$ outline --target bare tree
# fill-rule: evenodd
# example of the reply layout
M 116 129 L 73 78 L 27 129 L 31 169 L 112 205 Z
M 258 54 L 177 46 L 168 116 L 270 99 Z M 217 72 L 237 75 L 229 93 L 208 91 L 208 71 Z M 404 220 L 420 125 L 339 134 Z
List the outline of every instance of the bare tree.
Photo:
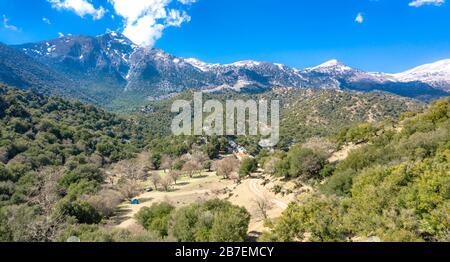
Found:
M 169 175 L 175 184 L 177 184 L 178 179 L 181 177 L 181 173 L 179 171 L 173 170 L 169 172 Z
M 154 186 L 155 190 L 158 190 L 158 186 L 160 183 L 162 179 L 162 178 L 158 171 L 154 171 L 151 178 L 153 186 Z
M 38 172 L 38 178 L 39 183 L 29 194 L 29 203 L 39 206 L 45 215 L 49 215 L 52 213 L 54 205 L 57 203 L 60 198 L 58 190 L 59 190 L 58 181 L 62 178 L 64 174 L 64 170 L 61 168 L 45 168 Z
M 165 171 L 172 169 L 173 161 L 173 160 L 170 156 L 164 155 L 161 160 L 161 164 L 160 167 L 164 172 L 165 173 L 167 172 Z
M 126 179 L 122 179 L 120 183 L 118 184 L 118 188 L 119 192 L 123 195 L 123 198 L 127 199 L 131 199 L 137 196 L 141 191 L 140 185 L 138 181 Z
M 192 155 L 192 160 L 196 161 L 197 162 L 202 166 L 203 166 L 203 165 L 206 161 L 210 160 L 208 156 L 204 153 L 200 151 L 195 151 Z
M 116 210 L 118 205 L 122 202 L 123 196 L 118 192 L 114 190 L 108 189 L 104 189 L 95 195 L 87 197 L 87 202 L 93 207 L 101 214 L 105 217 L 109 217 L 113 215 Z M 132 198 L 134 194 L 130 193 L 127 193 L 129 198 Z
M 262 219 L 266 220 L 268 217 L 268 212 L 273 206 L 272 202 L 271 202 L 267 196 L 263 196 L 262 198 L 258 198 L 254 201 L 255 203 L 257 213 L 261 216 Z
M 201 171 L 202 167 L 199 162 L 193 159 L 185 163 L 182 169 L 182 171 L 188 173 L 189 177 L 192 178 L 193 178 L 194 174 L 200 171 Z
M 170 190 L 171 186 L 173 183 L 173 181 L 171 177 L 169 176 L 165 176 L 161 179 L 160 184 L 161 186 L 164 191 L 168 192 Z
M 44 168 L 38 172 L 38 184 L 28 193 L 29 200 L 29 204 L 39 206 L 42 213 L 26 225 L 23 232 L 23 241 L 40 242 L 44 242 L 55 241 L 61 230 L 66 226 L 64 217 L 54 212 L 54 207 L 60 198 L 58 190 L 58 182 L 64 174 L 64 168 Z M 21 219 L 10 215 L 10 221 L 13 222 Z M 23 227 L 23 224 L 19 226 Z
M 136 159 L 131 159 L 133 160 L 125 160 L 121 161 L 115 165 L 115 170 L 123 176 L 129 179 L 134 180 L 142 180 L 145 178 L 145 174 L 144 169 L 145 171 L 145 165 L 141 162 Z
M 233 174 L 234 173 L 238 171 L 239 167 L 239 162 L 236 158 L 232 157 L 228 157 L 216 162 L 215 167 L 218 175 L 223 177 L 225 179 L 231 179 Z

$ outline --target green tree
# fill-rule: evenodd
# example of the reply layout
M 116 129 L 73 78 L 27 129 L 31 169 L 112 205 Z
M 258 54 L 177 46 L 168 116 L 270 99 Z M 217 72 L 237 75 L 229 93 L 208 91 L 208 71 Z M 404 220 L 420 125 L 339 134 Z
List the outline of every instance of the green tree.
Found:
M 140 210 L 135 217 L 139 224 L 143 226 L 148 230 L 156 233 L 161 237 L 167 237 L 169 233 L 169 224 L 172 212 L 175 208 L 173 206 L 167 203 L 162 203 L 158 204 L 153 204 L 152 207 L 145 207 Z
M 194 204 L 180 209 L 174 214 L 172 231 L 178 240 L 184 242 L 206 242 L 211 241 L 240 242 L 245 241 L 250 220 L 250 215 L 245 209 L 232 205 L 228 202 L 220 200 L 213 200 L 202 204 Z
M 244 177 L 248 176 L 252 173 L 257 171 L 258 165 L 258 163 L 256 159 L 254 158 L 246 158 L 241 161 L 241 163 L 239 173 L 240 177 Z

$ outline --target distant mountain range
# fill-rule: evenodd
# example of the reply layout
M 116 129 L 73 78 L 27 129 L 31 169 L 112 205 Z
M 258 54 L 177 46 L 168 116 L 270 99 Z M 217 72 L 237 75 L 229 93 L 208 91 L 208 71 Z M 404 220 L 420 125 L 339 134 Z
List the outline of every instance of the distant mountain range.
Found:
M 417 99 L 427 100 L 450 95 L 450 59 L 423 66 L 398 74 L 372 73 L 352 68 L 336 60 L 332 60 L 313 68 L 297 69 L 280 64 L 254 61 L 242 61 L 231 64 L 210 64 L 191 58 L 180 58 L 167 53 L 159 49 L 138 47 L 122 34 L 113 32 L 96 37 L 84 36 L 66 36 L 51 40 L 15 46 L 0 45 L 0 82 L 23 88 L 33 87 L 48 92 L 72 96 L 98 104 L 107 104 L 121 96 L 132 94 L 143 99 L 156 99 L 191 89 L 203 90 L 212 92 L 230 89 L 242 92 L 257 92 L 269 90 L 276 87 L 299 88 L 334 89 L 365 91 L 379 90 Z

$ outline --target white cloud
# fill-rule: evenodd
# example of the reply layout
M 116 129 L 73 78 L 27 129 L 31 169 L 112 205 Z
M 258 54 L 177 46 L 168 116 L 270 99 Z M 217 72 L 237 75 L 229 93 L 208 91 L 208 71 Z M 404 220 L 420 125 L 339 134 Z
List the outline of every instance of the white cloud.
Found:
M 431 5 L 440 6 L 444 4 L 445 2 L 445 0 L 415 0 L 411 2 L 410 1 L 409 6 L 414 7 L 420 7 L 426 5 Z
M 157 23 L 155 19 L 150 16 L 143 16 L 142 18 L 138 19 L 135 23 L 127 25 L 124 30 L 123 34 L 131 39 L 135 43 L 146 46 L 153 46 L 158 39 L 161 38 L 164 29 L 164 25 Z
M 172 8 L 170 6 L 174 0 L 108 0 L 113 5 L 116 15 L 121 16 L 124 20 L 124 27 L 123 34 L 135 43 L 140 45 L 152 47 L 157 40 L 162 37 L 164 29 L 168 27 L 180 27 L 185 22 L 189 22 L 191 18 L 186 11 Z M 182 5 L 189 5 L 198 1 L 196 0 L 178 0 L 176 1 Z
M 58 32 L 58 36 L 61 38 L 65 36 L 64 33 L 60 32 Z
M 48 18 L 44 17 L 43 16 L 42 20 L 44 23 L 50 25 L 51 23 L 51 22 Z
M 169 12 L 166 23 L 168 25 L 166 26 L 171 26 L 180 27 L 182 23 L 186 22 L 190 22 L 191 18 L 186 12 L 187 11 L 183 11 L 172 9 Z
M 182 4 L 187 5 L 192 4 L 197 2 L 197 0 L 178 0 L 178 2 L 180 2 Z
M 355 22 L 360 24 L 364 22 L 364 18 L 362 13 L 358 13 L 355 19 Z
M 20 31 L 20 29 L 16 26 L 9 24 L 9 19 L 5 16 L 7 15 L 3 15 L 3 27 L 6 29 L 13 31 Z
M 52 7 L 58 10 L 70 10 L 74 12 L 79 16 L 83 17 L 87 15 L 88 15 L 92 16 L 94 20 L 102 19 L 106 12 L 106 11 L 101 5 L 99 8 L 95 8 L 91 2 L 91 0 L 46 0 L 53 5 L 52 6 Z

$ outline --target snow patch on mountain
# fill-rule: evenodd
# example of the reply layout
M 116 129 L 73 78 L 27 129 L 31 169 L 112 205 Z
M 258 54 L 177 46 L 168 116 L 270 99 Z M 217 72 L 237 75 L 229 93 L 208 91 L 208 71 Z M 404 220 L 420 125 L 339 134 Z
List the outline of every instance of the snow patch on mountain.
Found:
M 331 71 L 338 72 L 346 72 L 354 70 L 350 67 L 346 65 L 335 59 L 333 59 L 326 62 L 315 67 L 310 68 L 306 69 L 310 71 L 327 72 Z
M 445 59 L 432 63 L 423 65 L 401 73 L 390 75 L 398 81 L 403 82 L 419 81 L 422 82 L 427 83 L 434 87 L 439 88 L 443 88 L 447 91 L 450 91 L 450 59 Z

